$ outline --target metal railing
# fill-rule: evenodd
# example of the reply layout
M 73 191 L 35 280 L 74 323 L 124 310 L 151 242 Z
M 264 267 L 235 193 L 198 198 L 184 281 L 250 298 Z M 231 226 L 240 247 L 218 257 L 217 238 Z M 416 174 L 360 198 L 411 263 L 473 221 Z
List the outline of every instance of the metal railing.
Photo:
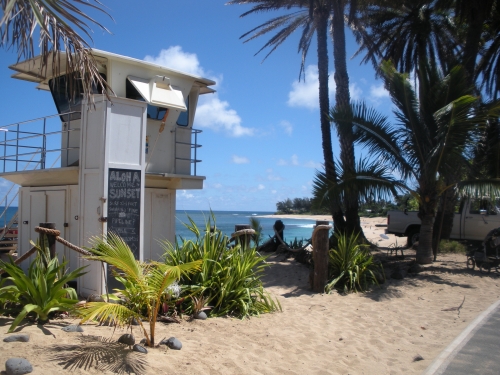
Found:
M 26 168 L 26 165 L 34 161 L 37 165 L 36 169 L 45 169 L 47 165 L 60 158 L 62 153 L 66 151 L 66 159 L 70 150 L 80 149 L 77 147 L 69 147 L 69 143 L 70 133 L 81 129 L 77 128 L 71 128 L 71 121 L 64 122 L 61 126 L 61 116 L 66 115 L 79 114 L 79 112 L 70 112 L 66 114 L 58 114 L 3 126 L 0 129 L 4 134 L 0 136 L 0 153 L 0 173 L 13 172 L 17 172 Z M 62 137 L 66 137 L 66 147 L 62 147 Z
M 197 174 L 197 163 L 201 162 L 203 161 L 197 158 L 197 149 L 202 147 L 202 145 L 199 145 L 197 141 L 197 135 L 201 133 L 202 130 L 190 128 L 185 128 L 177 127 L 171 131 L 175 133 L 174 139 L 175 141 L 175 169 L 174 173 L 178 173 L 177 160 L 184 161 L 189 161 L 193 166 L 193 175 L 196 176 Z M 194 140 L 191 142 L 187 142 L 179 141 L 177 136 L 179 131 L 185 131 L 190 132 L 189 139 Z M 190 157 L 188 158 L 178 156 L 180 146 L 185 146 L 190 148 Z
M 70 133 L 81 130 L 76 127 L 72 128 L 71 117 L 75 114 L 80 114 L 80 112 L 69 112 L 62 114 L 58 114 L 12 124 L 0 127 L 0 173 L 17 172 L 25 169 L 32 162 L 36 162 L 36 167 L 31 169 L 46 169 L 47 164 L 57 168 L 72 165 L 69 160 L 71 150 L 80 150 L 75 146 L 70 146 L 70 138 L 74 141 L 75 137 L 71 137 Z M 197 166 L 202 160 L 198 159 L 197 149 L 202 147 L 198 142 L 197 134 L 201 134 L 201 130 L 184 127 L 177 127 L 172 131 L 174 134 L 174 169 L 173 173 L 197 175 Z M 183 169 L 182 162 L 191 164 L 193 171 L 185 163 Z M 56 160 L 61 160 L 58 166 L 54 164 Z M 69 121 L 60 121 L 64 117 Z M 73 151 L 73 163 L 76 156 Z

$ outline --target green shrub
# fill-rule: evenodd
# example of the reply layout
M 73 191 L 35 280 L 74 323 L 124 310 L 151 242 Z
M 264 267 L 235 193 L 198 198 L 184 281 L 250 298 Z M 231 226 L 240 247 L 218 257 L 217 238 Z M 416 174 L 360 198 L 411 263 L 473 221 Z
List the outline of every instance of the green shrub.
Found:
M 375 263 L 367 245 L 358 243 L 358 236 L 352 236 L 341 235 L 336 237 L 336 247 L 329 251 L 329 280 L 325 288 L 326 293 L 331 292 L 334 288 L 345 293 L 351 292 L 364 291 L 372 285 L 377 283 L 377 275 L 383 275 L 383 269 L 379 264 Z
M 12 260 L 9 262 L 0 261 L 0 269 L 4 270 L 9 276 L 7 278 L 12 284 L 0 288 L 0 300 L 16 303 L 21 309 L 21 310 L 9 328 L 8 332 L 13 332 L 19 323 L 29 314 L 34 314 L 39 323 L 43 324 L 47 322 L 51 313 L 57 311 L 72 311 L 76 302 L 78 302 L 76 291 L 72 288 L 66 286 L 68 282 L 84 274 L 83 267 L 68 273 L 66 271 L 67 261 L 60 264 L 57 258 L 50 259 L 49 251 L 47 247 L 42 248 L 37 245 L 37 255 L 30 265 L 27 274 L 17 265 Z
M 196 240 L 182 240 L 174 245 L 167 242 L 162 242 L 165 252 L 165 262 L 170 265 L 180 265 L 188 262 L 201 261 L 201 272 L 190 276 L 183 276 L 179 282 L 182 286 L 181 299 L 191 296 L 203 297 L 206 303 L 212 307 L 211 316 L 221 316 L 228 315 L 242 317 L 282 310 L 279 302 L 275 300 L 265 291 L 260 278 L 266 265 L 265 258 L 258 253 L 255 247 L 243 248 L 238 244 L 230 248 L 229 238 L 216 228 L 210 230 L 210 223 L 206 224 L 205 232 L 201 231 L 189 217 L 190 223 L 184 225 L 196 235 Z M 192 304 L 186 307 L 186 312 L 192 313 Z
M 463 244 L 457 241 L 447 240 L 441 240 L 439 244 L 438 251 L 440 253 L 452 253 L 463 254 L 467 253 L 467 247 Z

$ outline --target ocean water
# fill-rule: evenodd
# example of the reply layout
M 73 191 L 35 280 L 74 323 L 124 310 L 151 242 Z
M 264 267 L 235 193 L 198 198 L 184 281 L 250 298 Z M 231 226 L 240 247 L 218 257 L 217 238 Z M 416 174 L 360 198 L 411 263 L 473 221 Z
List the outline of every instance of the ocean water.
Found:
M 277 218 L 268 218 L 258 217 L 261 215 L 271 215 L 275 212 L 251 211 L 213 211 L 217 228 L 221 230 L 229 236 L 235 231 L 235 225 L 240 224 L 250 224 L 250 218 L 255 217 L 259 220 L 263 230 L 263 241 L 265 241 L 274 235 L 273 226 Z M 205 224 L 209 219 L 212 224 L 213 222 L 210 211 L 199 211 L 189 210 L 185 211 L 176 211 L 176 235 L 184 238 L 191 239 L 195 237 L 182 223 L 189 223 L 189 217 L 195 222 L 198 227 L 205 228 Z M 311 238 L 315 220 L 301 219 L 281 219 L 285 225 L 284 236 L 285 241 L 290 242 L 296 238 L 306 240 Z
M 5 208 L 4 206 L 0 206 L 0 215 L 0 227 L 6 226 L 10 221 L 13 216 L 17 211 L 19 207 L 9 207 L 5 212 Z
M 216 226 L 224 233 L 229 236 L 235 231 L 235 225 L 240 224 L 250 224 L 250 217 L 256 217 L 260 222 L 263 228 L 263 241 L 265 241 L 274 235 L 273 226 L 276 220 L 275 218 L 263 218 L 258 215 L 271 215 L 275 212 L 253 211 L 213 211 Z M 200 229 L 204 228 L 209 219 L 213 226 L 212 215 L 210 211 L 202 211 L 189 210 L 185 211 L 176 211 L 176 235 L 188 239 L 195 239 L 193 233 L 187 229 L 183 223 L 189 223 L 189 217 L 193 220 Z M 289 242 L 294 240 L 294 238 L 307 240 L 311 237 L 315 220 L 301 219 L 281 219 L 285 225 L 284 236 L 285 241 Z M 17 210 L 17 207 L 9 207 L 5 215 L 0 218 L 0 226 L 6 225 Z M 4 207 L 0 207 L 0 214 L 4 212 Z

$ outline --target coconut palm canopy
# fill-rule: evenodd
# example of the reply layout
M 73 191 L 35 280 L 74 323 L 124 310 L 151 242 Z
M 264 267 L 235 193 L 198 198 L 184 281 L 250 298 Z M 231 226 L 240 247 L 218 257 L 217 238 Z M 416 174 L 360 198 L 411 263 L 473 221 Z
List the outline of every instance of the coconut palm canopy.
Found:
M 408 182 L 406 187 L 419 201 L 419 215 L 422 222 L 417 260 L 423 263 L 431 262 L 432 246 L 432 226 L 439 197 L 442 192 L 453 187 L 440 185 L 439 176 L 444 175 L 451 169 L 470 168 L 470 156 L 482 130 L 491 121 L 495 121 L 500 112 L 500 103 L 496 102 L 489 105 L 482 105 L 479 97 L 472 95 L 473 90 L 468 84 L 467 75 L 463 67 L 454 67 L 448 75 L 443 75 L 440 69 L 430 64 L 420 67 L 418 75 L 418 88 L 412 85 L 408 74 L 398 73 L 391 63 L 387 62 L 382 65 L 382 76 L 395 106 L 395 123 L 390 123 L 387 118 L 367 109 L 365 105 L 352 105 L 352 114 L 334 110 L 330 113 L 338 124 L 353 123 L 355 127 L 355 134 L 359 143 L 367 147 L 371 156 L 392 167 L 395 173 Z M 498 180 L 464 181 L 453 185 L 459 187 L 469 194 L 481 187 L 490 189 L 481 192 L 493 194 L 498 186 Z M 399 187 L 406 186 L 400 182 Z
M 0 46 L 17 52 L 18 60 L 32 58 L 37 54 L 42 55 L 41 73 L 48 67 L 50 60 L 54 76 L 58 75 L 60 63 L 54 63 L 61 59 L 65 61 L 67 74 L 82 77 L 82 88 L 85 98 L 89 98 L 95 87 L 107 88 L 106 83 L 99 73 L 95 62 L 90 50 L 90 45 L 82 35 L 92 41 L 92 25 L 109 32 L 104 26 L 87 14 L 93 10 L 107 14 L 99 0 L 88 1 L 78 0 L 0 0 L 3 15 L 0 21 Z M 75 85 L 73 81 L 69 80 L 71 95 L 80 94 L 75 91 L 79 85 Z M 35 41 L 37 33 L 40 41 Z M 34 45 L 39 45 L 36 51 Z M 67 53 L 60 54 L 61 50 Z

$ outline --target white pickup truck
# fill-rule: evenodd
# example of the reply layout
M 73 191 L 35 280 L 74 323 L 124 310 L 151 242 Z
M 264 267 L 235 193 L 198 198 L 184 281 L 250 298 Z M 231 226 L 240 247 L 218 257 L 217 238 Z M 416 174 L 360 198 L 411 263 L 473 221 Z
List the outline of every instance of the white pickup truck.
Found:
M 474 240 L 483 241 L 487 234 L 493 229 L 500 227 L 500 201 L 493 202 L 488 199 L 473 199 L 463 198 L 455 212 L 452 231 L 450 238 L 457 240 Z M 394 234 L 399 237 L 407 236 L 409 246 L 418 241 L 421 222 L 416 211 L 403 211 L 388 211 L 386 234 Z

